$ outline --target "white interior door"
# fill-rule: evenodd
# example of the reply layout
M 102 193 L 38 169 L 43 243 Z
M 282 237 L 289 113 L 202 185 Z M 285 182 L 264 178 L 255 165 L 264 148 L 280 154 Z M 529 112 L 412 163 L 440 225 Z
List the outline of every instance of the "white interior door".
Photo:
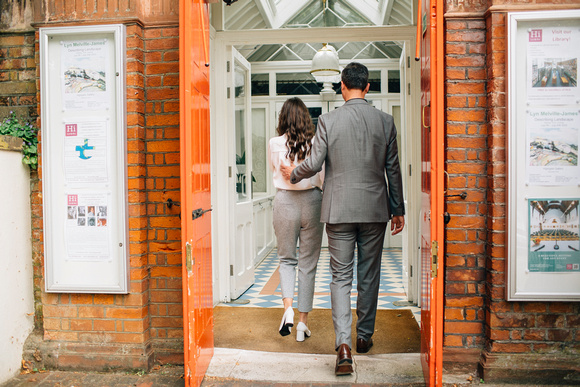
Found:
M 408 93 L 406 72 L 407 70 L 407 63 L 406 44 L 403 44 L 403 49 L 401 54 L 399 63 L 400 81 L 400 105 L 398 108 L 399 125 L 397 127 L 400 134 L 399 154 L 400 160 L 401 172 L 403 180 L 404 193 L 404 200 L 405 208 L 407 213 L 406 220 L 409 219 L 409 212 L 407 196 L 409 181 L 408 170 L 406 167 L 410 162 L 406 151 L 408 148 L 406 145 L 408 138 L 408 132 L 406 128 L 406 114 Z M 415 249 L 410 248 L 409 233 L 409 225 L 407 222 L 406 226 L 400 234 L 402 249 L 403 247 L 402 262 L 402 276 L 403 288 L 411 301 L 414 297 L 409 294 L 410 290 L 410 265 L 412 261 L 411 253 L 412 255 Z
M 229 146 L 235 159 L 232 176 L 235 182 L 232 200 L 235 204 L 234 214 L 233 247 L 230 252 L 231 299 L 236 299 L 246 291 L 254 282 L 254 255 L 255 257 L 253 226 L 252 179 L 252 146 L 250 65 L 240 53 L 232 47 L 229 71 L 228 99 L 230 108 L 230 116 L 234 133 L 229 140 Z

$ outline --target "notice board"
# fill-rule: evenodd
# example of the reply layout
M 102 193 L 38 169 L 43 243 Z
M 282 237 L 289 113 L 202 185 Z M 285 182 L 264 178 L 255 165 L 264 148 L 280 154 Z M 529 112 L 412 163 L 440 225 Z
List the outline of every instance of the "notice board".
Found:
M 40 70 L 42 151 L 42 179 L 44 222 L 45 286 L 47 292 L 102 293 L 128 293 L 128 249 L 125 75 L 125 29 L 123 25 L 40 28 Z
M 508 13 L 508 266 L 508 300 L 544 300 L 565 301 L 580 300 L 580 239 L 579 235 L 580 167 L 578 160 L 578 147 L 580 140 L 580 88 L 578 84 L 578 67 L 580 56 L 580 10 L 567 10 L 563 11 Z

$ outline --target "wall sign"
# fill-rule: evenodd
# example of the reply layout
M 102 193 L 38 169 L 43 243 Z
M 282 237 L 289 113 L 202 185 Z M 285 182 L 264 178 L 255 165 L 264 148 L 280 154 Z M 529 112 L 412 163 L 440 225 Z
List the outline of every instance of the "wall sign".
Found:
M 508 300 L 580 300 L 580 218 L 579 213 L 580 191 L 580 166 L 578 162 L 578 146 L 580 142 L 580 88 L 578 84 L 578 67 L 580 56 L 580 10 L 509 13 L 508 18 L 508 115 L 509 119 L 508 136 Z
M 40 28 L 42 139 L 42 157 L 45 269 L 46 292 L 105 293 L 128 293 L 128 250 L 125 83 L 125 29 L 123 25 L 53 28 Z

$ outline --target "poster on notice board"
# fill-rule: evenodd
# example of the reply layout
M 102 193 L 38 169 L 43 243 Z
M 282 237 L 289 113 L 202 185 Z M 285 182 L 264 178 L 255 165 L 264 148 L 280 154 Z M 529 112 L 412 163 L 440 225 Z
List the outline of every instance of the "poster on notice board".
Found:
M 560 186 L 580 185 L 580 167 L 578 163 L 578 147 L 580 136 L 580 109 L 575 108 L 551 107 L 549 108 L 532 108 L 527 110 L 526 129 L 527 138 L 526 145 L 527 152 L 526 173 L 527 183 L 531 185 Z
M 579 229 L 580 225 L 579 210 L 579 198 L 573 199 L 534 199 L 528 201 L 529 215 L 529 240 L 528 271 L 533 272 L 580 272 L 580 244 Z
M 580 54 L 580 31 L 573 26 L 565 27 L 537 27 L 528 29 L 528 44 L 527 51 L 528 71 L 527 88 L 528 102 L 534 104 L 563 104 L 576 103 L 580 98 L 580 93 L 577 83 L 578 61 Z

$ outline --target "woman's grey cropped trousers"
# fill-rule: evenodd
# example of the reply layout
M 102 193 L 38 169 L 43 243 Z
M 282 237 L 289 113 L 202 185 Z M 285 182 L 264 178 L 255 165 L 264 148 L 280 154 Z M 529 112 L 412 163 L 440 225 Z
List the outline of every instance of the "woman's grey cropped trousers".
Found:
M 322 193 L 318 188 L 300 191 L 294 190 L 278 190 L 274 199 L 273 214 L 273 223 L 278 245 L 278 256 L 280 260 L 279 270 L 282 298 L 293 298 L 294 294 L 296 278 L 296 267 L 298 271 L 298 312 L 308 312 L 312 311 L 316 270 L 320 253 L 323 230 L 323 224 L 320 220 Z M 299 248 L 297 257 L 297 244 L 299 240 Z

